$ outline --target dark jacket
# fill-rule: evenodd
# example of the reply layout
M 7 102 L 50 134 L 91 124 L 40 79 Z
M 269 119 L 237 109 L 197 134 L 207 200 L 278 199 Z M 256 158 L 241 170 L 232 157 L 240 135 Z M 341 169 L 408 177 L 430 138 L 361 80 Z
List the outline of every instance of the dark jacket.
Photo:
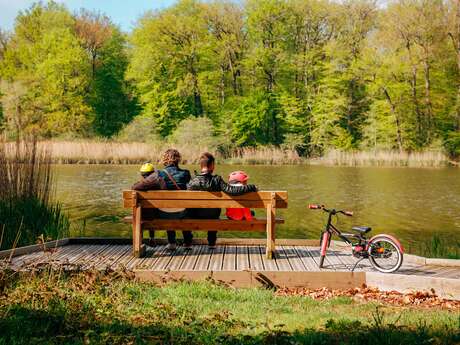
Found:
M 157 171 L 155 171 L 155 172 L 146 177 L 134 184 L 131 188 L 131 189 L 139 191 L 155 190 L 159 190 L 166 189 L 167 187 L 165 182 L 163 178 L 159 175 Z
M 159 176 L 164 180 L 166 184 L 166 188 L 169 190 L 178 190 L 174 184 L 169 177 L 164 171 L 165 170 L 170 174 L 177 184 L 180 189 L 183 190 L 187 189 L 187 184 L 191 178 L 190 172 L 188 170 L 182 169 L 174 165 L 166 166 L 162 171 L 159 171 Z
M 230 195 L 239 195 L 244 194 L 249 192 L 253 192 L 257 191 L 257 187 L 251 184 L 247 185 L 231 185 L 225 182 L 221 176 L 217 175 L 213 175 L 209 173 L 203 173 L 195 176 L 187 185 L 187 189 L 190 190 L 203 191 L 218 192 L 222 191 Z

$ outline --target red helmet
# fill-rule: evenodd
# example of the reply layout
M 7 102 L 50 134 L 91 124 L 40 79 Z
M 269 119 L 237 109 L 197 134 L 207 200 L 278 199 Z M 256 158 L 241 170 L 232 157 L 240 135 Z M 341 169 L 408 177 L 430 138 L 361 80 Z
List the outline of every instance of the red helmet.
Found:
M 249 178 L 249 175 L 243 171 L 235 171 L 229 174 L 229 181 L 236 181 L 242 183 L 246 182 Z

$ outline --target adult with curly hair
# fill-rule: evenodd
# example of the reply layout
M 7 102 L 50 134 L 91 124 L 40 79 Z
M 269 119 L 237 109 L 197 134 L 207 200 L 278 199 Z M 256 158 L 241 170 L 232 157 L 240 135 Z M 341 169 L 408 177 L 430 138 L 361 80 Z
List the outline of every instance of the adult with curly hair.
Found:
M 187 188 L 187 184 L 191 178 L 190 172 L 185 169 L 181 169 L 179 165 L 181 161 L 181 154 L 175 149 L 167 149 L 162 156 L 162 164 L 164 165 L 164 169 L 159 171 L 160 178 L 161 176 L 166 184 L 166 189 L 171 190 L 184 190 Z M 182 219 L 186 217 L 186 208 L 160 208 L 158 211 L 158 217 L 161 219 Z M 167 230 L 168 244 L 168 249 L 173 250 L 176 248 L 176 234 L 174 230 Z M 193 236 L 191 231 L 183 231 L 184 245 L 187 248 L 191 248 Z

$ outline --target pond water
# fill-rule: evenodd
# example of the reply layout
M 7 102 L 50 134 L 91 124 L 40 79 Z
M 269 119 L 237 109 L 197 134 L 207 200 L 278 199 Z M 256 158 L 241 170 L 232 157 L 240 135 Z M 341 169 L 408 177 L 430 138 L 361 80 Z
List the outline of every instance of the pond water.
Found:
M 372 233 L 386 232 L 395 235 L 409 248 L 416 247 L 419 242 L 430 240 L 434 233 L 455 243 L 460 243 L 460 169 L 451 168 L 435 169 L 305 166 L 251 166 L 219 165 L 216 173 L 226 176 L 233 170 L 243 169 L 249 173 L 251 182 L 257 184 L 260 190 L 288 190 L 289 208 L 278 212 L 287 222 L 277 228 L 277 238 L 318 238 L 325 221 L 325 213 L 307 209 L 308 203 L 322 203 L 329 207 L 341 208 L 354 211 L 354 218 L 340 217 L 339 223 L 346 231 L 352 225 L 368 225 L 373 227 Z M 122 209 L 121 191 L 128 188 L 138 178 L 137 165 L 55 165 L 57 183 L 57 199 L 63 203 L 65 212 L 69 214 L 72 222 L 72 236 L 99 236 L 103 237 L 130 236 L 130 227 L 120 221 L 130 211 Z M 249 237 L 265 236 L 260 233 L 247 233 Z M 225 236 L 242 236 L 241 232 L 237 234 L 226 233 Z M 196 166 L 188 167 L 193 172 Z

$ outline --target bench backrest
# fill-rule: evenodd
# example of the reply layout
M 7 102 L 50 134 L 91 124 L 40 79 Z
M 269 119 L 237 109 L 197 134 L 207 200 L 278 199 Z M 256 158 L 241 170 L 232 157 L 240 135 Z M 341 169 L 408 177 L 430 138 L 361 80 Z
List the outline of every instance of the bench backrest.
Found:
M 155 191 L 137 192 L 137 203 L 143 208 L 175 208 L 179 207 L 188 208 L 238 208 L 242 207 L 255 208 L 265 208 L 272 203 L 272 196 L 274 192 L 276 208 L 287 208 L 287 203 L 288 199 L 286 191 L 262 191 L 249 193 L 237 196 L 231 196 L 222 192 L 188 191 L 166 191 Z M 123 207 L 128 208 L 133 207 L 133 190 L 127 190 L 123 192 Z

